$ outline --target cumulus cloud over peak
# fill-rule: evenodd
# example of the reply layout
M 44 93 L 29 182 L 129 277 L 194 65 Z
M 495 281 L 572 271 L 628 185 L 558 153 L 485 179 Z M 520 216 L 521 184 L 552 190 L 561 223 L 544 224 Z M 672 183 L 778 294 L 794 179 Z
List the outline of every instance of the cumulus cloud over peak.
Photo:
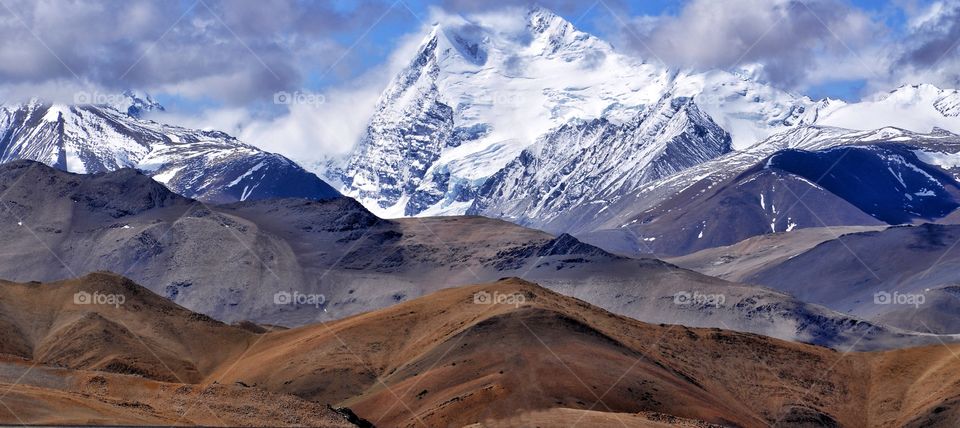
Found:
M 730 69 L 745 63 L 761 63 L 767 80 L 789 86 L 796 85 L 815 63 L 816 56 L 836 54 L 848 55 L 850 50 L 860 48 L 883 29 L 866 14 L 838 0 L 732 0 L 719 2 L 710 0 L 692 0 L 676 16 L 642 17 L 633 20 L 621 34 L 623 42 L 641 55 L 664 61 L 669 65 L 702 69 Z

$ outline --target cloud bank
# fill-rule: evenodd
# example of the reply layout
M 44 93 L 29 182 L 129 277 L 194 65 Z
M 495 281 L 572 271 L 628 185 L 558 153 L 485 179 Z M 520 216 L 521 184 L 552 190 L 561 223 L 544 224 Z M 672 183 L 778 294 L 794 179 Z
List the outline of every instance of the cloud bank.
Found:
M 622 28 L 621 40 L 641 56 L 662 61 L 672 66 L 702 69 L 730 69 L 746 63 L 762 63 L 765 76 L 769 81 L 786 86 L 796 86 L 816 64 L 815 57 L 826 55 L 847 55 L 849 50 L 861 48 L 871 40 L 870 35 L 882 32 L 881 28 L 865 13 L 837 0 L 800 1 L 796 0 L 730 0 L 721 2 L 709 0 L 693 0 L 687 4 L 678 16 L 642 17 Z
M 132 88 L 172 97 L 194 108 L 187 112 L 174 110 L 156 119 L 192 127 L 221 129 L 268 150 L 280 152 L 311 166 L 348 151 L 358 139 L 382 89 L 405 62 L 434 18 L 446 14 L 485 14 L 532 4 L 525 0 L 491 2 L 440 0 L 427 7 L 401 1 L 346 2 L 287 0 L 0 0 L 0 98 L 11 103 L 34 97 L 70 103 L 78 91 L 116 92 Z M 931 83 L 944 87 L 960 87 L 960 0 L 891 0 L 886 6 L 867 10 L 845 0 L 688 0 L 653 14 L 638 11 L 637 4 L 620 0 L 605 0 L 596 3 L 567 0 L 546 0 L 539 2 L 616 44 L 620 49 L 677 68 L 704 69 L 750 67 L 772 84 L 801 92 L 813 86 L 832 81 L 864 81 L 864 95 L 904 84 Z M 302 95 L 307 102 L 274 103 L 277 93 Z
M 376 19 L 391 21 L 399 17 L 386 13 L 391 5 L 366 1 L 352 10 L 336 10 L 333 2 L 311 2 L 280 0 L 192 0 L 184 1 L 126 0 L 3 0 L 0 4 L 0 78 L 8 99 L 37 87 L 58 83 L 67 88 L 85 87 L 106 90 L 138 89 L 174 93 L 186 97 L 214 99 L 219 102 L 237 105 L 268 98 L 276 91 L 299 88 L 312 71 L 336 66 L 348 46 L 336 40 L 337 35 L 350 34 L 368 26 Z

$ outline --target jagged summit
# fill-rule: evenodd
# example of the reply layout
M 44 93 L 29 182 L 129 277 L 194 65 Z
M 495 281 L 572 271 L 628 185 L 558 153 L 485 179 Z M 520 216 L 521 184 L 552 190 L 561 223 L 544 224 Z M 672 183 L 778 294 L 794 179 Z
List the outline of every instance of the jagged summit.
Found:
M 742 148 L 777 131 L 817 118 L 821 105 L 726 71 L 699 73 L 672 70 L 619 53 L 610 44 L 580 30 L 560 16 L 542 7 L 532 7 L 524 14 L 496 18 L 451 16 L 442 19 L 430 29 L 410 63 L 396 75 L 382 94 L 367 130 L 353 153 L 340 167 L 331 169 L 331 179 L 342 184 L 343 192 L 355 197 L 383 217 L 465 213 L 487 181 L 510 163 L 520 159 L 525 150 L 567 124 L 604 118 L 620 126 L 638 118 L 660 122 L 654 113 L 665 99 L 688 99 L 703 113 L 698 118 L 712 122 L 729 134 L 732 147 Z M 669 143 L 651 134 L 636 145 L 650 152 Z M 697 163 L 687 159 L 664 160 L 689 167 Z M 590 175 L 567 178 L 582 181 L 605 179 Z M 691 125 L 695 131 L 712 127 L 707 122 Z M 645 164 L 620 165 L 624 168 L 643 169 Z M 561 152 L 580 150 L 574 146 Z
M 139 119 L 145 112 L 165 111 L 165 108 L 148 93 L 130 90 L 123 91 L 124 99 L 120 102 L 116 103 L 110 106 Z

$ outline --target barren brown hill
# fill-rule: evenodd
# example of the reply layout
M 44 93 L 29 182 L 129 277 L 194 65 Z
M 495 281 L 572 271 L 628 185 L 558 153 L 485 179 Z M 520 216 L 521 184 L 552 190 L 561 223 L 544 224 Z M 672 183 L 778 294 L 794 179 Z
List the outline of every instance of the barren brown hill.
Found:
M 491 284 L 444 290 L 397 306 L 332 323 L 309 326 L 267 335 L 224 378 L 319 401 L 341 403 L 379 426 L 462 426 L 480 422 L 483 426 L 511 423 L 522 426 L 566 424 L 604 412 L 607 420 L 651 411 L 714 424 L 741 426 L 954 426 L 959 413 L 954 401 L 960 398 L 960 361 L 953 355 L 960 347 L 931 347 L 883 353 L 840 353 L 828 349 L 728 331 L 647 324 L 616 315 L 520 280 L 510 279 Z M 476 304 L 474 296 L 522 296 L 522 304 Z M 624 417 L 624 424 L 639 419 Z
M 134 374 L 161 381 L 196 382 L 212 369 L 237 356 L 254 340 L 255 334 L 189 311 L 120 276 L 108 273 L 94 273 L 77 279 L 48 283 L 26 283 L 0 282 L 0 353 L 36 361 L 46 365 Z
M 211 385 L 207 386 L 160 382 L 133 376 L 82 370 L 74 370 L 33 365 L 28 362 L 0 358 L 0 388 L 3 392 L 0 409 L 0 423 L 23 425 L 139 425 L 162 426 L 185 425 L 224 426 L 298 426 L 355 427 L 346 416 L 324 405 L 295 397 L 237 385 Z
M 187 415 L 188 423 L 219 424 L 215 416 L 230 424 L 322 424 L 279 409 L 291 405 L 347 407 L 379 427 L 424 426 L 710 426 L 837 426 L 850 427 L 955 426 L 960 416 L 960 347 L 952 345 L 873 353 L 846 353 L 739 332 L 648 324 L 617 315 L 519 279 L 505 279 L 495 283 L 448 289 L 385 309 L 333 322 L 265 333 L 229 326 L 196 316 L 115 275 L 99 274 L 73 281 L 50 284 L 0 284 L 5 327 L 1 336 L 5 353 L 42 364 L 23 377 L 22 362 L 4 362 L 0 382 L 9 395 L 0 398 L 0 423 L 95 423 L 170 424 L 169 418 Z M 127 295 L 120 307 L 73 304 L 75 290 L 86 289 Z M 103 375 L 111 394 L 90 396 L 86 388 L 95 373 L 87 369 L 128 373 Z M 165 365 L 185 380 L 174 384 L 163 382 Z M 68 327 L 90 319 L 85 330 Z M 38 349 L 76 349 L 84 352 L 44 351 Z M 72 357 L 52 360 L 43 356 L 62 354 Z M 319 414 L 342 421 L 336 412 Z

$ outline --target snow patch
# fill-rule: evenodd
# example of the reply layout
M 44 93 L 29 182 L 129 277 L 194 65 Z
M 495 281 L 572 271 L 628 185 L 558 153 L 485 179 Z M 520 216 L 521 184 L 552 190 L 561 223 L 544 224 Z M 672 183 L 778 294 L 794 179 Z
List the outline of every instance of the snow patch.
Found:
M 232 187 L 238 184 L 244 179 L 251 175 L 260 169 L 265 165 L 265 162 L 260 162 L 245 173 L 237 178 L 227 185 L 227 187 Z
M 152 176 L 154 180 L 162 184 L 167 185 L 176 175 L 176 174 L 187 166 L 179 166 L 181 167 L 171 168 L 166 171 Z
M 960 168 L 960 153 L 947 153 L 919 150 L 914 150 L 913 153 L 923 162 L 931 165 L 935 165 L 947 169 Z

